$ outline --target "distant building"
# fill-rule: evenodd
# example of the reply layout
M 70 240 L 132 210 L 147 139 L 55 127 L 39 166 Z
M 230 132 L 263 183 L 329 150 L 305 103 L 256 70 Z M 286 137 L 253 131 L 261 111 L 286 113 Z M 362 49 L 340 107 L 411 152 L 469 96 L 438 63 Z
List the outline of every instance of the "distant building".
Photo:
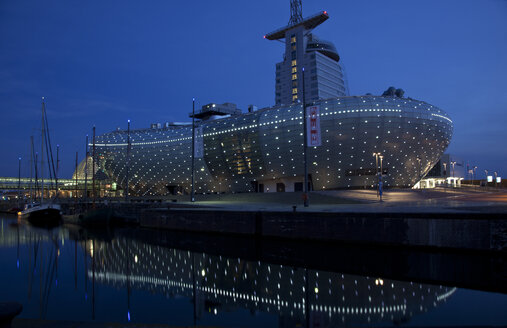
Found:
M 265 39 L 272 40 L 285 39 L 285 51 L 282 62 L 276 63 L 275 100 L 276 105 L 289 104 L 302 101 L 303 95 L 303 67 L 305 77 L 304 86 L 306 101 L 310 102 L 320 99 L 334 98 L 348 95 L 347 87 L 343 69 L 339 62 L 340 58 L 333 43 L 320 39 L 310 32 L 330 17 L 325 11 L 300 21 L 265 35 Z
M 437 162 L 420 182 L 415 184 L 414 188 L 431 188 L 444 185 L 457 187 L 461 186 L 461 182 L 465 177 L 467 171 L 466 166 L 464 161 L 450 154 L 443 154 Z
M 466 170 L 466 166 L 463 160 L 458 158 L 453 155 L 447 153 L 442 155 L 440 159 L 428 173 L 425 177 L 439 177 L 446 178 L 450 177 L 465 178 Z

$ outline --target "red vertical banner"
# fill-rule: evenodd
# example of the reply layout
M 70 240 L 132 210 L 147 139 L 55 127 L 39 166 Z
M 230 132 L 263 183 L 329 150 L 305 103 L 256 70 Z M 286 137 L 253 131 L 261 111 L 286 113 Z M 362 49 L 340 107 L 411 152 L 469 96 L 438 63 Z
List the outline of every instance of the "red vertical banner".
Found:
M 321 146 L 321 136 L 320 119 L 319 106 L 311 106 L 307 108 L 307 145 L 310 147 Z

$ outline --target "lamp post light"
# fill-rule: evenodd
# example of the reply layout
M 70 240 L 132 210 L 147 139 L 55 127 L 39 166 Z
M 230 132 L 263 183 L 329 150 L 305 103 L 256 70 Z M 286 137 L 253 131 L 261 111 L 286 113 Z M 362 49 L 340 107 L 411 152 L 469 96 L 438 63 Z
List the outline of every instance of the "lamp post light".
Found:
M 19 157 L 18 160 L 18 208 L 20 208 L 21 189 L 21 157 Z
M 383 155 L 379 155 L 380 161 L 380 176 L 384 175 L 383 174 L 383 157 L 384 157 Z
M 418 174 L 419 188 L 422 189 L 421 176 L 421 159 L 422 158 L 418 157 L 416 159 L 418 162 Z
M 476 169 L 479 167 L 475 166 L 473 168 L 472 181 L 472 185 L 474 185 L 474 179 L 476 176 Z
M 384 156 L 379 154 L 380 164 L 379 184 L 379 189 L 378 187 L 379 192 L 380 200 L 382 203 L 383 185 L 383 181 L 382 177 L 383 173 L 383 169 L 382 165 L 383 159 Z
M 305 86 L 305 71 L 303 66 L 302 71 L 302 82 L 303 104 L 302 102 L 303 108 L 303 130 L 304 128 L 303 135 L 304 141 L 303 146 L 304 168 L 304 193 L 303 197 L 304 201 L 304 207 L 309 207 L 308 182 L 308 175 L 307 152 L 307 148 L 308 144 L 307 139 L 307 114 L 306 109 Z
M 447 186 L 447 163 L 445 162 L 443 162 L 444 170 L 443 175 L 445 179 L 445 186 Z
M 382 154 L 378 152 L 374 152 L 373 155 L 374 156 L 376 161 L 375 164 L 375 170 L 376 168 L 375 174 L 377 181 L 377 187 L 376 185 L 377 193 L 377 199 L 379 196 L 379 183 L 378 185 L 379 180 L 378 163 L 379 156 Z
M 455 172 L 454 172 L 456 161 L 451 161 L 450 163 L 452 166 L 452 174 L 453 182 L 453 186 L 454 188 L 456 184 L 455 181 Z
M 194 165 L 195 161 L 195 98 L 193 98 L 192 101 L 192 145 L 191 149 L 192 153 L 191 162 L 191 191 L 190 200 L 191 202 L 195 202 L 195 198 L 194 177 L 194 173 L 195 169 Z
M 129 176 L 130 156 L 131 145 L 130 136 L 130 124 L 131 122 L 129 118 L 127 122 L 128 123 L 127 130 L 127 140 L 126 169 L 126 176 L 125 195 L 125 201 L 128 202 L 129 198 Z

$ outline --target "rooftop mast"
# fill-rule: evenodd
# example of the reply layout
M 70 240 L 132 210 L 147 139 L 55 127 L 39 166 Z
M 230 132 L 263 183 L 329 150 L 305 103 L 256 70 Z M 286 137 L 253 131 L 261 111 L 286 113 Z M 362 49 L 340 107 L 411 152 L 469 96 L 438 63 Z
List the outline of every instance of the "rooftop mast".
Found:
M 288 25 L 290 26 L 295 25 L 303 21 L 302 10 L 302 0 L 291 0 L 290 5 L 290 19 Z

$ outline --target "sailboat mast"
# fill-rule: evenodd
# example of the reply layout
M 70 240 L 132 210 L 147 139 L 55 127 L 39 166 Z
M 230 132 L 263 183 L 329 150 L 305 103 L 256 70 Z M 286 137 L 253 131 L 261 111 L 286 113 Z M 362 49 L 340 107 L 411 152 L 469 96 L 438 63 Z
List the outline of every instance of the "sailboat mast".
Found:
M 86 136 L 85 159 L 85 165 L 84 169 L 85 181 L 84 191 L 85 189 L 84 196 L 85 205 L 87 208 L 87 200 L 88 202 L 87 196 L 88 198 L 87 191 L 87 183 L 88 175 L 87 177 L 88 169 L 88 133 Z
M 33 201 L 32 179 L 33 175 L 33 162 L 34 158 L 33 157 L 34 147 L 33 136 L 30 137 L 31 142 L 30 155 L 30 180 L 29 191 L 30 203 L 34 202 Z
M 78 153 L 76 150 L 75 167 L 75 202 L 75 207 L 77 207 L 78 188 Z
M 92 153 L 92 182 L 93 188 L 92 186 L 93 192 L 93 208 L 95 208 L 96 197 L 95 180 L 95 135 L 96 129 L 94 125 L 93 127 L 93 137 L 92 142 L 93 140 Z
M 55 176 L 55 182 L 56 196 L 57 198 L 59 193 L 58 186 L 58 180 L 59 162 L 60 162 L 59 157 L 59 146 L 57 143 L 57 160 Z
M 44 101 L 44 97 L 42 97 L 42 116 L 41 137 L 41 171 L 40 169 L 41 175 L 41 183 L 42 189 L 41 196 L 41 204 L 42 204 L 44 197 L 44 169 L 43 171 L 44 163 L 44 137 L 45 135 L 44 130 L 45 126 L 44 121 L 45 121 L 44 116 L 45 106 Z

